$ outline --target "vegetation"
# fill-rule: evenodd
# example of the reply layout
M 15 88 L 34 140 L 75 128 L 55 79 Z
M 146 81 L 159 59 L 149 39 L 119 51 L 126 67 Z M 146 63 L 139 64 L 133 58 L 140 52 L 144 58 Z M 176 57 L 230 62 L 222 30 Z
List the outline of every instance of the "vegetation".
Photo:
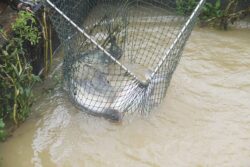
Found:
M 44 68 L 44 74 L 45 76 L 49 74 L 48 73 L 53 62 L 53 56 L 51 36 L 52 34 L 51 29 L 51 25 L 48 25 L 47 22 L 48 21 L 47 19 L 46 10 L 43 10 L 42 15 L 42 28 L 44 43 L 43 50 L 44 48 L 44 63 L 45 61 Z
M 206 2 L 201 15 L 200 18 L 202 25 L 209 25 L 221 28 L 226 30 L 228 28 L 229 24 L 233 24 L 236 21 L 241 19 L 250 14 L 250 6 L 244 6 L 246 7 L 240 10 L 238 8 L 239 4 L 246 2 L 248 0 L 229 0 L 225 7 L 223 7 L 221 3 L 223 1 L 219 0 L 215 0 L 217 2 L 213 3 Z M 177 8 L 179 13 L 182 14 L 186 14 L 192 12 L 196 5 L 198 0 L 190 0 L 186 1 L 182 0 L 176 0 Z
M 232 24 L 236 21 L 241 19 L 250 14 L 250 6 L 246 6 L 244 9 L 240 10 L 238 10 L 238 7 L 239 3 L 242 3 L 247 0 L 230 0 L 227 5 L 224 9 L 222 8 L 220 0 L 217 0 L 215 4 L 213 6 L 211 3 L 207 3 L 204 8 L 203 12 L 201 16 L 202 20 L 205 20 L 205 23 L 208 24 L 219 27 L 219 28 L 227 30 L 230 23 Z
M 5 140 L 6 134 L 5 130 L 4 129 L 5 125 L 2 119 L 0 119 L 0 140 Z
M 179 14 L 183 14 L 185 15 L 191 13 L 193 11 L 197 4 L 197 0 L 176 0 L 177 10 Z
M 38 76 L 35 76 L 32 72 L 32 67 L 25 57 L 26 50 L 23 46 L 28 43 L 34 45 L 38 43 L 40 36 L 38 29 L 36 25 L 36 21 L 32 13 L 21 11 L 23 12 L 19 12 L 18 18 L 17 18 L 15 23 L 12 24 L 12 28 L 14 33 L 11 37 L 7 36 L 6 33 L 1 30 L 1 35 L 6 41 L 4 46 L 0 46 L 0 91 L 1 89 L 0 96 L 0 140 L 5 139 L 6 134 L 4 129 L 6 122 L 12 122 L 16 124 L 25 120 L 30 113 L 30 109 L 32 102 L 32 88 L 35 83 L 40 80 Z
M 222 9 L 221 4 L 221 0 L 218 0 L 214 3 L 216 4 L 214 4 L 207 2 L 204 7 L 203 10 L 201 17 L 201 21 L 202 20 L 206 21 L 212 18 L 216 18 L 221 17 L 223 12 Z

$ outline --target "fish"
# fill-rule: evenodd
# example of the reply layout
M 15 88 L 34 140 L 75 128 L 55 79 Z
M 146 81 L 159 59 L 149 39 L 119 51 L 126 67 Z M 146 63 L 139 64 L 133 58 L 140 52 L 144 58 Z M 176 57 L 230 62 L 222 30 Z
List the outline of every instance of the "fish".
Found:
M 100 116 L 112 121 L 119 122 L 122 120 L 125 114 L 129 109 L 133 108 L 135 109 L 146 100 L 146 98 L 150 96 L 154 90 L 154 85 L 161 80 L 159 78 L 154 80 L 148 85 L 143 85 L 135 79 L 128 80 L 124 73 L 124 80 L 118 80 L 113 83 L 108 80 L 108 76 L 106 72 L 104 72 L 107 67 L 103 61 L 99 56 L 98 60 L 99 65 L 95 66 L 89 61 L 88 57 L 84 57 L 74 65 L 76 69 L 73 73 L 71 78 L 69 81 L 70 88 L 69 89 L 70 95 L 76 104 L 87 111 L 89 113 L 96 116 Z M 152 73 L 148 68 L 143 75 L 146 79 L 150 77 Z M 139 65 L 134 64 L 133 67 L 139 67 Z

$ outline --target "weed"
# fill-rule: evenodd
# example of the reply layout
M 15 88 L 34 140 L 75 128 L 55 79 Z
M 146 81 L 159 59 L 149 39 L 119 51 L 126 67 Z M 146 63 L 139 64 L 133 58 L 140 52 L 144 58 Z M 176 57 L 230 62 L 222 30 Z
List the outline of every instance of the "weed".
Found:
M 6 133 L 4 129 L 5 127 L 5 122 L 4 124 L 3 119 L 0 119 L 0 141 L 1 141 L 5 140 L 6 136 Z
M 177 10 L 179 14 L 183 15 L 190 14 L 195 8 L 197 4 L 197 0 L 176 0 Z
M 32 88 L 35 83 L 41 79 L 32 73 L 32 67 L 25 57 L 25 52 L 24 44 L 28 42 L 32 45 L 34 45 L 38 43 L 40 36 L 39 32 L 36 26 L 36 22 L 32 13 L 22 11 L 20 12 L 16 21 L 12 26 L 14 33 L 13 37 L 8 37 L 1 29 L 0 33 L 6 41 L 6 45 L 0 47 L 0 91 L 1 89 L 0 96 L 0 124 L 0 130 L 3 130 L 4 126 L 4 121 L 11 120 L 16 124 L 26 119 L 30 112 L 30 107 L 32 103 Z M 0 131 L 0 135 L 4 133 L 4 131 Z

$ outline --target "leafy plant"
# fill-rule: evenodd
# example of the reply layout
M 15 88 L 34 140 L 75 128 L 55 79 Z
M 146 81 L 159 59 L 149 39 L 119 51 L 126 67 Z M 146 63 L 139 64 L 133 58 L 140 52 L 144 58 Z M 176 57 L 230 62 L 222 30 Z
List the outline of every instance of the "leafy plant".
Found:
M 197 0 L 176 0 L 177 9 L 178 13 L 183 15 L 191 13 L 195 8 L 197 4 Z
M 216 0 L 215 4 L 214 4 L 207 2 L 204 7 L 203 10 L 202 14 L 200 18 L 203 20 L 207 20 L 212 18 L 215 17 L 221 17 L 223 12 L 222 11 L 221 4 L 221 0 Z
M 245 8 L 241 10 L 238 10 L 238 5 L 242 3 L 247 2 L 247 0 L 229 0 L 227 4 L 223 9 L 223 7 L 221 3 L 223 1 L 219 0 L 216 0 L 215 3 L 206 2 L 201 15 L 200 16 L 200 20 L 203 26 L 204 25 L 210 25 L 214 26 L 219 27 L 226 30 L 227 29 L 229 24 L 231 23 L 232 24 L 236 21 L 243 18 L 249 14 L 250 14 L 250 6 L 245 6 Z M 197 4 L 197 0 L 176 0 L 177 12 L 182 15 L 190 14 L 193 11 Z
M 237 10 L 238 4 L 243 2 L 247 2 L 247 0 L 230 0 L 227 6 L 223 12 L 223 15 L 217 19 L 219 19 L 219 25 L 220 27 L 225 29 L 225 31 L 228 27 L 228 24 L 231 23 L 233 24 L 236 21 L 240 19 L 249 14 L 250 14 L 250 6 L 247 6 L 243 9 L 239 11 Z
M 219 27 L 226 30 L 227 29 L 229 24 L 231 23 L 232 24 L 236 21 L 240 19 L 249 14 L 250 14 L 250 6 L 246 6 L 244 9 L 240 10 L 237 9 L 238 5 L 241 3 L 242 3 L 247 0 L 229 0 L 226 7 L 223 9 L 221 5 L 221 0 L 216 0 L 216 2 L 215 4 L 207 3 L 206 4 L 200 18 L 201 18 L 202 23 L 208 24 Z
M 6 140 L 5 139 L 6 137 L 6 133 L 4 129 L 5 127 L 5 125 L 2 119 L 0 119 L 0 141 Z
M 32 46 L 38 43 L 40 36 L 39 32 L 36 26 L 36 22 L 32 13 L 21 11 L 23 12 L 19 12 L 18 18 L 17 18 L 15 23 L 12 24 L 12 28 L 14 31 L 13 37 L 8 37 L 2 29 L 0 32 L 2 36 L 6 41 L 6 45 L 0 47 L 0 91 L 0 118 L 2 122 L 8 120 L 12 120 L 16 124 L 26 119 L 30 112 L 30 107 L 32 103 L 32 88 L 35 83 L 40 80 L 38 76 L 35 76 L 32 72 L 32 67 L 25 57 L 25 53 L 26 51 L 24 47 L 25 43 L 30 43 Z
M 39 36 L 39 31 L 37 27 L 36 21 L 32 13 L 28 12 L 21 11 L 20 13 L 19 11 L 19 15 L 15 22 L 12 26 L 12 28 L 18 38 L 20 38 L 24 41 L 23 42 L 26 40 L 28 41 L 33 45 L 37 44 L 39 42 L 40 34 Z

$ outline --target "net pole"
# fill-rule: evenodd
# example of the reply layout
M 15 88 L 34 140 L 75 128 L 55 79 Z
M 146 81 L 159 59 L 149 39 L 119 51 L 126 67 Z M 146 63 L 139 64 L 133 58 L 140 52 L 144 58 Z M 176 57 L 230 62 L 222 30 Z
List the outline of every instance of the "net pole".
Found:
M 158 65 L 153 72 L 149 78 L 147 82 L 151 82 L 152 78 L 154 78 L 154 77 L 158 71 L 162 66 L 167 58 L 167 57 L 174 49 L 176 45 L 182 37 L 184 33 L 187 29 L 190 24 L 192 24 L 192 22 L 196 17 L 199 13 L 199 12 L 202 8 L 206 1 L 207 0 L 200 0 L 199 4 L 197 5 L 195 9 L 192 13 L 188 20 L 183 27 L 177 37 L 174 42 L 168 50 L 165 55 L 161 60 Z
M 127 72 L 135 79 L 140 83 L 143 85 L 148 85 L 148 80 L 142 81 L 144 80 L 141 80 L 131 71 L 125 66 L 122 64 L 117 60 L 105 49 L 100 45 L 87 33 L 86 32 L 85 30 L 81 28 L 73 21 L 65 14 L 53 4 L 50 0 L 46 0 L 47 3 L 61 15 L 74 27 L 88 39 L 102 51 L 110 58 L 116 63 L 123 69 Z

